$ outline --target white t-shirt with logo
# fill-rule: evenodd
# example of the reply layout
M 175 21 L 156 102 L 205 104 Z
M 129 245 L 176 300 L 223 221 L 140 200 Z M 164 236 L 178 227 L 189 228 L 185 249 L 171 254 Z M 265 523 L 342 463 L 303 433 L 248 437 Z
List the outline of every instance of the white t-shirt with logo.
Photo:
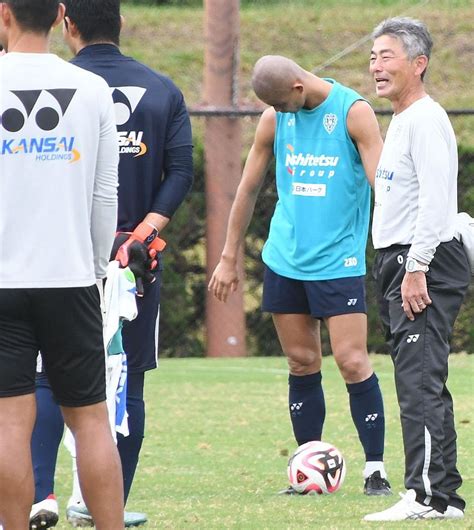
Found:
M 388 129 L 375 180 L 375 199 L 372 231 L 373 243 L 376 249 L 385 248 L 396 244 L 411 245 L 408 255 L 424 263 L 430 263 L 440 242 L 447 242 L 453 238 L 457 211 L 457 183 L 458 161 L 456 140 L 452 126 L 444 109 L 429 96 L 424 96 L 398 115 L 394 115 Z
M 77 287 L 92 285 L 96 278 L 104 278 L 115 232 L 117 219 L 118 153 L 114 109 L 109 87 L 102 78 L 66 62 L 52 54 L 9 53 L 0 60 L 0 288 Z

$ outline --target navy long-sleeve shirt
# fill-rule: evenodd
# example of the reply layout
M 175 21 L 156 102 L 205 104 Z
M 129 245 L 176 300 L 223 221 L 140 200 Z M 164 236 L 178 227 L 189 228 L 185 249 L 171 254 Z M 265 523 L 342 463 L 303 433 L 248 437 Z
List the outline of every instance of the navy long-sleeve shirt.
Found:
M 182 93 L 169 78 L 152 70 L 134 59 L 123 55 L 117 47 L 111 44 L 94 44 L 83 48 L 71 62 L 104 78 L 111 88 L 114 102 L 119 140 L 120 161 L 119 168 L 118 213 L 118 231 L 131 231 L 150 211 L 171 218 L 191 188 L 193 177 L 191 124 Z

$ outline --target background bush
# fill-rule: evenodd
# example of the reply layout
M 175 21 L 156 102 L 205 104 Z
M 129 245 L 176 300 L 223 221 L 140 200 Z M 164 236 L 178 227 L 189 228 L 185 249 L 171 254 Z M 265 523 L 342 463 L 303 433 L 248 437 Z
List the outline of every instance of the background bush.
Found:
M 167 239 L 173 242 L 166 254 L 160 336 L 167 339 L 159 345 L 163 356 L 199 356 L 205 354 L 205 339 L 203 332 L 205 321 L 205 306 L 206 274 L 203 250 L 205 243 L 205 219 L 203 146 L 201 142 L 195 146 L 195 184 L 185 207 L 181 208 L 167 230 Z M 259 310 L 263 269 L 260 253 L 267 235 L 269 224 L 276 198 L 274 171 L 272 168 L 268 174 L 246 237 L 245 270 L 245 296 L 248 350 L 250 355 L 275 355 L 281 352 L 270 315 Z M 378 314 L 374 282 L 371 275 L 372 266 L 375 253 L 369 235 L 367 255 L 368 349 L 373 352 L 387 353 L 382 327 Z M 470 292 L 456 322 L 452 343 L 452 352 L 474 352 L 474 299 L 471 285 Z M 474 149 L 461 146 L 459 150 L 460 157 L 459 186 L 459 210 L 474 212 L 474 188 L 471 181 L 474 171 Z M 323 328 L 323 350 L 325 354 L 331 353 L 327 334 Z

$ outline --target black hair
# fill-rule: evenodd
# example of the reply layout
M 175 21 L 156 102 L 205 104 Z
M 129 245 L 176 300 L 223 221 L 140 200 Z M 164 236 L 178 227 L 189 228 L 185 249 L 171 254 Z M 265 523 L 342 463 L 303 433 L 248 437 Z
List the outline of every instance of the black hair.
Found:
M 38 33 L 49 33 L 58 15 L 59 0 L 5 0 L 10 7 L 17 22 L 22 29 Z
M 121 25 L 120 10 L 120 0 L 62 0 L 66 7 L 66 15 L 76 25 L 82 40 L 86 43 L 91 43 L 104 41 L 113 43 L 119 45 Z

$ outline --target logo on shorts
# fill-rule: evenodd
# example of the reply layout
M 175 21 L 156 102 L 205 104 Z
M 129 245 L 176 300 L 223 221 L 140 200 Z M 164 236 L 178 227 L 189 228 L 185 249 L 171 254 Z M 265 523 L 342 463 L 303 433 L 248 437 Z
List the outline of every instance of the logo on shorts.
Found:
M 332 133 L 336 127 L 338 120 L 337 115 L 336 115 L 332 113 L 328 113 L 330 114 L 325 114 L 323 118 L 323 125 L 328 134 Z
M 357 302 L 358 299 L 356 298 L 354 299 L 349 299 L 347 303 L 348 306 L 355 306 Z
M 406 341 L 408 343 L 416 343 L 419 338 L 420 334 L 415 334 L 411 335 L 408 335 L 408 337 Z

